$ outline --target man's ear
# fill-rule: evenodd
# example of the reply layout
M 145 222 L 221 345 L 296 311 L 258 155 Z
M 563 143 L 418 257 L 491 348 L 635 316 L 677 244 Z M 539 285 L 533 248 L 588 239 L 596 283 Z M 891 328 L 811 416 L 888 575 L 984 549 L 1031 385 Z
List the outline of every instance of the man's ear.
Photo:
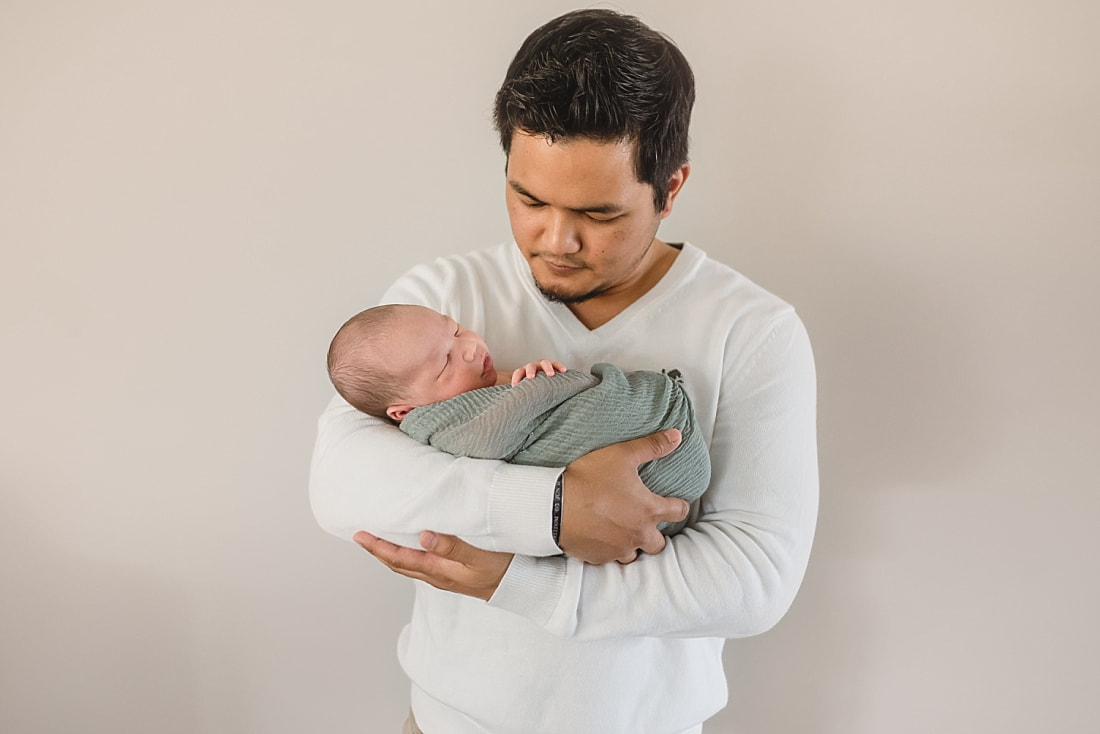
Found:
M 386 409 L 386 413 L 389 418 L 395 422 L 400 423 L 415 406 L 413 406 L 406 404 L 396 404 L 390 406 Z
M 690 164 L 685 163 L 673 173 L 669 180 L 668 194 L 665 206 L 661 214 L 662 219 L 666 218 L 671 214 L 675 198 L 682 189 L 690 173 Z

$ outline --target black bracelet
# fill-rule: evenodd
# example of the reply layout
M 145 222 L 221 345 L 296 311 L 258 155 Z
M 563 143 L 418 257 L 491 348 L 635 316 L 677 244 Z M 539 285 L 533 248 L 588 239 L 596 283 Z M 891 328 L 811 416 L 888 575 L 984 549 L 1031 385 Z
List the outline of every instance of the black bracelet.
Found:
M 564 472 L 557 477 L 554 491 L 552 509 L 552 534 L 554 543 L 560 547 L 559 541 L 560 537 L 562 510 L 563 488 L 563 482 Z

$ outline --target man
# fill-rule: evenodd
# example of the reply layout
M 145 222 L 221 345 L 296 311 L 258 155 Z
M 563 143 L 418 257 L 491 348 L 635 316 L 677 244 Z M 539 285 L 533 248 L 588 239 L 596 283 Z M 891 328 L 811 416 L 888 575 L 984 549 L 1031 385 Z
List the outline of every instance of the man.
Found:
M 687 135 L 694 90 L 690 66 L 672 43 L 634 19 L 603 9 L 568 13 L 533 32 L 516 54 L 496 99 L 495 120 L 507 158 L 505 195 L 515 243 L 421 265 L 399 280 L 382 299 L 430 306 L 475 330 L 493 344 L 499 365 L 520 365 L 530 353 L 552 354 L 573 369 L 608 360 L 628 369 L 663 369 L 683 380 L 710 448 L 712 481 L 684 533 L 664 541 L 655 524 L 684 519 L 683 501 L 649 494 L 637 479 L 636 466 L 676 449 L 675 431 L 600 449 L 559 470 L 451 457 L 407 438 L 392 426 L 357 412 L 336 398 L 321 418 L 311 475 L 311 498 L 318 521 L 333 534 L 354 539 L 392 569 L 419 580 L 412 620 L 399 639 L 400 662 L 412 681 L 412 711 L 406 730 L 430 734 L 589 733 L 689 734 L 725 705 L 727 693 L 721 660 L 723 639 L 758 634 L 774 625 L 791 604 L 805 571 L 816 521 L 817 485 L 814 367 L 808 339 L 794 309 L 688 243 L 672 246 L 655 237 L 688 177 Z

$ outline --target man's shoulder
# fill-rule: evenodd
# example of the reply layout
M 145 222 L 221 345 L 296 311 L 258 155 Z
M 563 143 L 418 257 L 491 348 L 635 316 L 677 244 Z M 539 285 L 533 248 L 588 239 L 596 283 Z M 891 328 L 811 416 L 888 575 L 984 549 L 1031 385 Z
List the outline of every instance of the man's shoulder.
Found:
M 746 319 L 769 321 L 785 314 L 793 314 L 794 310 L 790 303 L 735 268 L 711 256 L 703 250 L 689 243 L 685 243 L 681 257 L 687 257 L 683 290 L 694 295 L 695 299 L 709 310 L 718 321 L 724 321 L 720 316 L 723 312 L 731 319 L 742 321 Z
M 384 302 L 404 302 L 425 305 L 453 316 L 457 319 L 467 318 L 473 301 L 521 287 L 521 278 L 516 277 L 515 248 L 506 243 L 459 254 L 444 255 L 412 267 L 395 281 L 383 297 Z
M 514 248 L 507 243 L 501 243 L 492 246 L 460 253 L 447 254 L 417 265 L 413 267 L 412 271 L 466 272 L 495 271 L 511 267 L 513 262 L 513 256 Z

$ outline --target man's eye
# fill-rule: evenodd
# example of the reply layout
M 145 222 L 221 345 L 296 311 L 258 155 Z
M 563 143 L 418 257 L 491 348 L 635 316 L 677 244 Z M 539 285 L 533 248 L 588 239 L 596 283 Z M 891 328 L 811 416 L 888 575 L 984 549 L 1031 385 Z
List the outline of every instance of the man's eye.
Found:
M 587 218 L 594 222 L 601 223 L 606 223 L 611 222 L 618 218 L 617 216 L 611 216 L 595 214 L 589 214 L 586 214 Z
M 538 208 L 545 206 L 544 202 L 530 201 L 523 201 L 524 205 L 529 208 L 533 209 Z

